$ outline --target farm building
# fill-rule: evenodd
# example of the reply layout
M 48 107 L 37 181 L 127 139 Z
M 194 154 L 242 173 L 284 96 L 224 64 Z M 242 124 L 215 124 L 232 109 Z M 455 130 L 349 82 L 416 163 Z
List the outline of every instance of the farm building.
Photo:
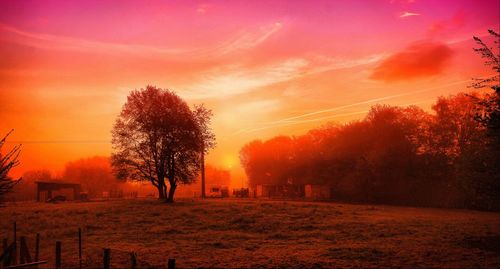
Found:
M 304 189 L 304 185 L 286 184 L 288 185 L 276 185 L 260 184 L 256 185 L 255 192 L 255 197 L 258 198 L 262 197 L 275 198 L 303 198 L 305 194 Z
M 81 185 L 76 183 L 72 183 L 55 181 L 36 181 L 36 195 L 37 201 L 46 201 L 51 199 L 57 196 L 65 197 L 65 200 L 80 200 L 81 189 Z
M 307 184 L 309 185 L 305 185 L 305 198 L 317 200 L 331 199 L 331 187 L 326 185 L 315 185 Z

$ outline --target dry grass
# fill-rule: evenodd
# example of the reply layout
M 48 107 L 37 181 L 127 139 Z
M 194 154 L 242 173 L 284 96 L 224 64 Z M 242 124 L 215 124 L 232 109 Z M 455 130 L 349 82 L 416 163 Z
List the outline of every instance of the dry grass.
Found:
M 84 264 L 88 267 L 100 267 L 102 259 L 102 247 L 112 248 L 112 266 L 116 268 L 128 267 L 129 263 L 128 252 L 136 251 L 141 267 L 163 267 L 169 257 L 175 257 L 179 268 L 196 267 L 228 267 L 263 268 L 274 267 L 301 268 L 352 268 L 391 267 L 414 268 L 500 268 L 500 214 L 472 211 L 383 206 L 351 205 L 344 204 L 254 200 L 183 200 L 171 205 L 152 200 L 123 200 L 106 202 L 48 204 L 36 203 L 16 203 L 0 209 L 0 232 L 1 237 L 11 236 L 13 220 L 18 222 L 18 234 L 28 236 L 28 245 L 33 248 L 34 235 L 39 232 L 42 238 L 41 257 L 53 262 L 55 240 L 61 240 L 63 245 L 63 264 L 70 268 L 77 264 L 77 228 L 82 227 L 84 235 Z

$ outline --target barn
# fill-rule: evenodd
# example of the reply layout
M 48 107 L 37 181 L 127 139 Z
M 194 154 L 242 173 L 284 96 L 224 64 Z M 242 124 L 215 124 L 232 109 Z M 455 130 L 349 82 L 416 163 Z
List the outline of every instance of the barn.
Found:
M 81 185 L 76 183 L 65 182 L 55 181 L 36 181 L 35 183 L 37 187 L 36 188 L 37 201 L 46 201 L 51 199 L 57 196 L 63 196 L 67 200 L 80 200 L 81 189 Z

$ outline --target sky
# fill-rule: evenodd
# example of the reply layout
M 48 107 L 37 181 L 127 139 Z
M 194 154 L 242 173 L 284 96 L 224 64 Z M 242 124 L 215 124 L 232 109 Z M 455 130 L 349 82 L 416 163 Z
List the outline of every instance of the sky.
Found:
M 14 175 L 33 169 L 48 169 L 59 173 L 68 161 L 98 155 L 109 156 L 111 152 L 111 128 L 129 92 L 150 85 L 173 90 L 191 105 L 203 104 L 214 111 L 213 128 L 217 138 L 217 146 L 207 157 L 208 163 L 231 170 L 234 188 L 243 185 L 246 177 L 239 163 L 239 151 L 243 145 L 255 139 L 265 139 L 278 135 L 299 135 L 328 122 L 343 123 L 362 118 L 373 104 L 416 105 L 428 110 L 437 97 L 467 91 L 472 77 L 486 76 L 490 71 L 473 51 L 473 34 L 487 40 L 487 29 L 499 30 L 500 2 L 496 0 L 472 0 L 428 1 L 422 0 L 304 1 L 35 1 L 0 0 L 0 135 L 14 129 L 7 148 L 22 142 L 21 165 L 14 170 Z

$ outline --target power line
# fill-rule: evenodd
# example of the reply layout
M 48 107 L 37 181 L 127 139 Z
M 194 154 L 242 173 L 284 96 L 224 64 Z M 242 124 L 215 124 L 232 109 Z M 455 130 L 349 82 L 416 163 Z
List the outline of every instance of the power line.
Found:
M 109 144 L 112 142 L 109 140 L 20 140 L 18 141 L 6 141 L 6 143 L 15 144 Z

